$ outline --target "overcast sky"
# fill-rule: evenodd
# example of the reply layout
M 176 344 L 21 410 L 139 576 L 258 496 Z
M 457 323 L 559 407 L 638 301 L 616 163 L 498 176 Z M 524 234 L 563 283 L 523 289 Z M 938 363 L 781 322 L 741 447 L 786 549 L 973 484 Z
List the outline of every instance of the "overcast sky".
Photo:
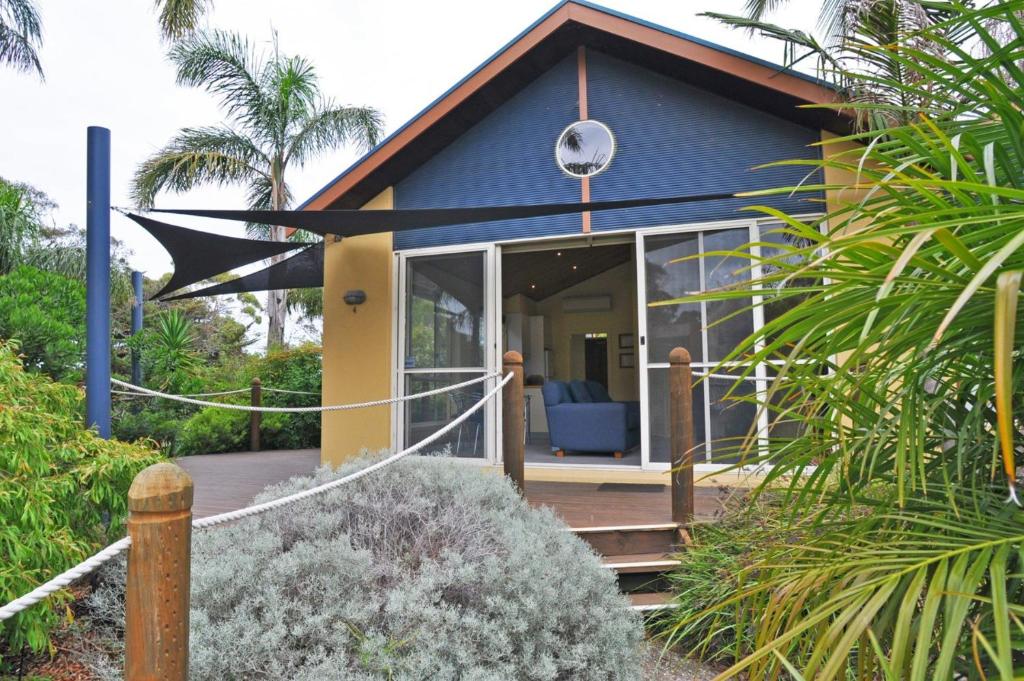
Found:
M 127 207 L 129 182 L 135 167 L 183 126 L 213 124 L 224 120 L 213 97 L 200 90 L 178 87 L 158 32 L 152 1 L 146 0 L 39 0 L 45 32 L 41 58 L 47 79 L 0 68 L 0 126 L 4 136 L 0 152 L 0 177 L 29 183 L 49 194 L 59 205 L 56 221 L 84 225 L 86 126 L 101 124 L 112 131 L 112 202 Z M 552 7 L 554 0 L 291 0 L 213 0 L 208 26 L 236 31 L 265 46 L 276 28 L 283 53 L 304 55 L 317 66 L 324 93 L 342 103 L 374 106 L 384 114 L 387 133 L 396 129 Z M 741 13 L 744 0 L 606 0 L 605 6 L 777 62 L 783 51 L 777 42 L 750 36 L 696 15 L 703 11 Z M 170 269 L 170 261 L 163 249 L 140 228 L 115 213 L 112 233 L 132 250 L 131 264 L 153 278 Z M 356 159 L 351 149 L 327 154 L 303 168 L 289 168 L 288 179 L 297 200 L 305 200 Z M 242 189 L 210 187 L 182 195 L 162 195 L 156 204 L 161 207 L 244 208 Z M 787 8 L 772 18 L 789 27 L 812 29 L 820 2 L 792 0 Z M 229 234 L 239 234 L 239 228 L 212 221 L 180 219 L 179 223 Z

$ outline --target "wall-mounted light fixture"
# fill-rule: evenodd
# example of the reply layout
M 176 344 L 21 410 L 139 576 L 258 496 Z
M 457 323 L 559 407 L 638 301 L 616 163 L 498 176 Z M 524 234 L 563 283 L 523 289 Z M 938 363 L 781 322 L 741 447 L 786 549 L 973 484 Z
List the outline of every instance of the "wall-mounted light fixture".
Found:
M 354 313 L 356 311 L 358 306 L 364 303 L 367 298 L 366 292 L 360 289 L 346 291 L 343 297 L 345 303 L 352 307 Z

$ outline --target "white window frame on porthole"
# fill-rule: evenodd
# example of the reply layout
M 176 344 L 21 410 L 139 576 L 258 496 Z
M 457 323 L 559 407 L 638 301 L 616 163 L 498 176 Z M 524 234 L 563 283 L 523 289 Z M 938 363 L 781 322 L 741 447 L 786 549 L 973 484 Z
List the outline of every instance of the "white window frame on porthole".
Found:
M 582 119 L 574 122 L 565 127 L 556 140 L 554 148 L 554 155 L 556 164 L 563 173 L 570 177 L 578 179 L 585 179 L 597 176 L 606 171 L 611 165 L 614 159 L 617 149 L 617 141 L 615 136 L 607 125 L 600 121 L 593 119 Z M 607 159 L 599 169 L 590 173 L 579 173 L 573 172 L 565 166 L 560 156 L 559 151 L 565 137 L 569 132 L 573 128 L 584 123 L 593 124 L 598 126 L 603 129 L 610 139 L 611 145 Z

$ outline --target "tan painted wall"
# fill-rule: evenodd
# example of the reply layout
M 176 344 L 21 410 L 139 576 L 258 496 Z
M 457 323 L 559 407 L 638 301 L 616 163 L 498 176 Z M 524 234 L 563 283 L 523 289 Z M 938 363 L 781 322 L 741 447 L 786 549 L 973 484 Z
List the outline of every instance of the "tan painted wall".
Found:
M 618 334 L 637 333 L 636 286 L 635 263 L 631 261 L 607 271 L 539 302 L 536 306 L 536 314 L 544 315 L 546 344 L 553 352 L 554 378 L 561 380 L 584 379 L 582 366 L 574 376 L 572 369 L 572 335 L 592 332 L 604 332 L 608 334 L 608 366 L 609 392 L 615 400 L 639 400 L 638 368 L 619 369 Z M 612 296 L 612 310 L 604 312 L 584 313 L 563 313 L 562 298 L 568 296 L 608 294 Z
M 392 357 L 392 232 L 347 238 L 335 243 L 329 238 L 325 254 L 323 340 L 323 404 L 340 404 L 385 398 L 391 395 Z M 375 408 L 323 413 L 321 462 L 337 465 L 355 456 L 364 448 L 375 450 L 390 447 L 391 415 L 389 406 Z M 369 209 L 393 209 L 393 190 L 389 188 L 363 206 Z M 355 311 L 343 301 L 344 292 L 353 289 L 363 289 L 368 299 Z
M 864 149 L 863 145 L 846 141 L 826 143 L 822 147 L 823 158 L 827 160 L 833 158 L 849 163 L 857 164 L 858 156 Z M 867 191 L 849 188 L 838 190 L 826 190 L 826 201 L 827 211 L 831 213 L 841 207 L 861 200 Z M 857 180 L 855 173 L 842 169 L 826 167 L 824 174 L 826 184 L 847 186 L 855 184 Z M 834 140 L 839 136 L 827 131 L 822 130 L 822 141 Z

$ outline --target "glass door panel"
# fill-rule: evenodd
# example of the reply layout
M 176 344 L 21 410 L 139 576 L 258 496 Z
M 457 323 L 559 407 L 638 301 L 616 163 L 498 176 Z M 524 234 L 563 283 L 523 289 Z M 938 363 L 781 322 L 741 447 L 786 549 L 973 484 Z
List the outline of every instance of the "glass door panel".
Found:
M 667 232 L 638 234 L 638 253 L 642 254 L 642 274 L 638 272 L 641 340 L 647 349 L 641 352 L 641 391 L 645 464 L 666 465 L 670 462 L 668 408 L 668 355 L 674 347 L 685 347 L 691 355 L 696 383 L 702 374 L 724 358 L 754 330 L 754 313 L 750 308 L 751 300 L 743 298 L 718 302 L 675 303 L 671 301 L 705 291 L 727 287 L 750 279 L 750 258 L 742 255 L 740 248 L 755 238 L 755 226 L 749 225 L 723 230 Z M 732 383 L 722 379 L 709 379 L 694 386 L 695 463 L 727 463 L 736 459 L 732 454 L 748 433 L 757 416 L 756 406 L 724 398 Z M 754 393 L 758 384 L 751 382 L 740 387 L 734 395 Z
M 488 373 L 495 362 L 491 350 L 493 331 L 490 279 L 486 274 L 491 266 L 490 250 L 400 256 L 400 340 L 398 390 L 404 395 L 420 393 L 464 382 Z M 436 395 L 404 402 L 400 411 L 398 428 L 403 446 L 412 445 L 435 433 L 474 405 L 494 383 L 487 381 Z M 421 454 L 483 460 L 492 458 L 494 406 L 489 404 L 425 450 Z

